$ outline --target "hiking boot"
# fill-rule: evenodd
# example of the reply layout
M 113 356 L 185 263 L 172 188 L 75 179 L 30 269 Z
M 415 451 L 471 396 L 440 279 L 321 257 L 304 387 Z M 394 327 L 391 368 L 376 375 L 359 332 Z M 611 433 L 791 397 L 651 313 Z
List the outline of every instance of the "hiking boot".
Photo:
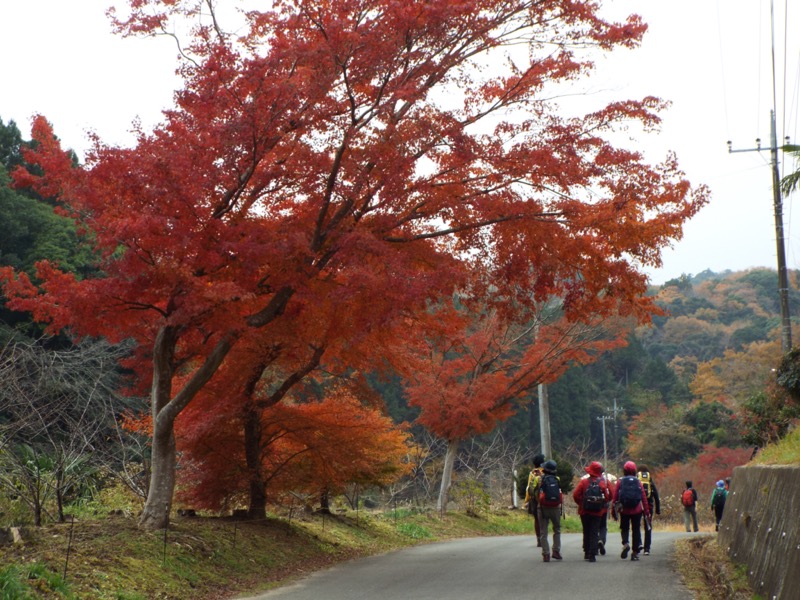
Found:
M 550 554 L 542 554 L 543 562 L 550 562 Z
M 590 555 L 590 557 L 588 559 L 589 562 L 596 562 L 596 557 L 594 555 Z
M 637 553 L 633 553 L 631 556 L 631 561 L 639 561 L 639 554 Z
M 552 558 L 556 560 L 562 560 L 562 557 L 559 551 L 555 551 L 555 549 L 552 554 Z
M 626 543 L 626 544 L 623 545 L 623 549 L 621 555 L 621 559 L 626 559 L 630 550 L 630 545 Z
M 600 555 L 606 555 L 606 551 L 604 543 L 601 541 L 599 541 L 598 544 L 598 548 Z

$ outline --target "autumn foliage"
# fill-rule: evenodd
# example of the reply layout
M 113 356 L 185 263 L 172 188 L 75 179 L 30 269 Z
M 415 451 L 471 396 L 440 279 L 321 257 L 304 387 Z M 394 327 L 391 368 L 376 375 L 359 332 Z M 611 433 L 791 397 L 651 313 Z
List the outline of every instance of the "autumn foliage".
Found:
M 732 476 L 734 468 L 745 464 L 749 461 L 753 448 L 719 448 L 707 445 L 698 456 L 689 460 L 677 462 L 664 469 L 654 473 L 660 495 L 664 497 L 674 496 L 678 498 L 685 487 L 685 481 L 691 481 L 693 486 L 698 492 L 701 507 L 710 506 L 710 496 L 718 480 L 724 480 Z
M 267 496 L 274 500 L 290 492 L 318 497 L 323 492 L 340 495 L 348 484 L 386 486 L 408 472 L 408 434 L 396 426 L 377 408 L 364 405 L 345 391 L 338 389 L 321 400 L 279 403 L 261 412 L 260 423 L 263 431 L 259 467 Z M 235 416 L 241 413 L 241 407 L 226 406 L 228 399 L 205 397 L 198 399 L 180 418 L 177 428 L 179 447 L 184 457 L 180 478 L 180 499 L 191 506 L 213 509 L 248 506 L 251 476 L 246 463 L 242 419 Z
M 611 142 L 618 125 L 638 122 L 645 131 L 657 128 L 664 103 L 657 98 L 624 99 L 573 117 L 564 117 L 551 99 L 558 83 L 589 75 L 595 58 L 585 48 L 636 47 L 647 28 L 636 15 L 621 23 L 603 21 L 594 2 L 555 0 L 542 2 L 390 0 L 278 1 L 270 8 L 249 12 L 237 36 L 229 35 L 220 20 L 202 17 L 214 8 L 198 0 L 135 0 L 115 24 L 122 35 L 157 34 L 188 18 L 197 23 L 185 48 L 184 85 L 162 123 L 151 132 L 139 131 L 133 148 L 110 147 L 98 139 L 84 166 L 74 169 L 43 116 L 33 120 L 36 149 L 25 157 L 44 174 L 17 170 L 15 181 L 61 199 L 62 209 L 80 223 L 99 252 L 103 277 L 82 280 L 41 263 L 35 282 L 5 269 L 0 275 L 12 308 L 31 311 L 55 330 L 67 327 L 78 334 L 137 340 L 149 361 L 153 430 L 153 476 L 142 525 L 162 527 L 174 486 L 174 423 L 227 360 L 232 349 L 255 332 L 266 354 L 334 352 L 344 359 L 351 344 L 399 328 L 406 319 L 423 319 L 430 306 L 462 289 L 479 298 L 491 289 L 496 313 L 529 312 L 557 297 L 567 324 L 618 315 L 645 322 L 654 309 L 641 267 L 660 263 L 660 250 L 681 235 L 682 225 L 708 200 L 705 188 L 692 189 L 672 156 L 653 166 L 637 151 Z M 489 384 L 473 401 L 491 404 Z

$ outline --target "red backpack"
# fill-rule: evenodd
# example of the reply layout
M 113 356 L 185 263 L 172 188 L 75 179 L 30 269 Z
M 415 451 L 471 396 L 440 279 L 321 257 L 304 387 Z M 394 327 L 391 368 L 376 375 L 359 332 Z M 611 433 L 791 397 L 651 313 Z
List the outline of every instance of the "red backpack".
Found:
M 689 507 L 693 506 L 695 502 L 693 491 L 691 488 L 687 488 L 682 494 L 681 498 L 683 506 Z

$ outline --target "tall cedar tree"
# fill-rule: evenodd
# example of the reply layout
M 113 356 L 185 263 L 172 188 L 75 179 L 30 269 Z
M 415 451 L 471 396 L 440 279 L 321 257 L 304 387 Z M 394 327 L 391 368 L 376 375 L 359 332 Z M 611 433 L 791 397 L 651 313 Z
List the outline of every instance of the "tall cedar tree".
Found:
M 40 285 L 4 270 L 5 292 L 15 309 L 29 310 L 52 327 L 115 339 L 132 338 L 152 349 L 153 466 L 149 494 L 139 523 L 147 529 L 167 526 L 175 482 L 175 419 L 212 377 L 245 329 L 270 328 L 320 301 L 348 314 L 351 296 L 366 288 L 390 320 L 417 311 L 478 273 L 507 301 L 525 306 L 560 296 L 567 319 L 619 309 L 645 320 L 652 306 L 641 265 L 659 265 L 661 249 L 682 234 L 682 224 L 708 200 L 704 187 L 693 191 L 671 155 L 663 164 L 649 165 L 638 152 L 618 147 L 609 140 L 619 124 L 656 128 L 663 102 L 655 98 L 619 101 L 579 118 L 559 117 L 553 84 L 586 76 L 593 67 L 591 51 L 637 46 L 646 28 L 638 16 L 616 24 L 599 18 L 597 3 L 577 0 L 321 0 L 278 0 L 269 10 L 251 11 L 239 37 L 226 35 L 219 20 L 197 21 L 211 4 L 197 0 L 135 0 L 127 17 L 116 24 L 123 35 L 172 31 L 171 21 L 190 17 L 197 23 L 182 71 L 186 84 L 153 133 L 139 132 L 133 149 L 110 147 L 98 140 L 85 165 L 75 168 L 43 117 L 35 118 L 32 129 L 37 148 L 25 160 L 42 168 L 42 177 L 17 169 L 16 182 L 47 196 L 60 195 L 64 209 L 89 229 L 103 260 L 104 278 L 79 280 L 46 263 L 38 266 Z

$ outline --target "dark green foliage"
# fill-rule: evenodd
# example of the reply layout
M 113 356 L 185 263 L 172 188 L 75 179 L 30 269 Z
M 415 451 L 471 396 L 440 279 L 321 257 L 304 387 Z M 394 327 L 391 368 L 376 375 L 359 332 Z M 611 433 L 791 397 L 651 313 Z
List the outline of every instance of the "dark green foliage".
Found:
M 409 407 L 406 401 L 404 392 L 402 379 L 395 373 L 383 372 L 385 373 L 371 373 L 366 376 L 367 380 L 372 388 L 379 394 L 384 401 L 388 412 L 394 422 L 399 423 L 404 422 L 413 423 L 420 410 L 415 407 Z
M 8 187 L 8 180 L 0 174 L 0 263 L 33 274 L 35 262 L 45 259 L 58 263 L 63 270 L 78 273 L 84 273 L 91 262 L 91 255 L 87 248 L 79 242 L 74 223 L 67 218 L 57 215 L 49 205 L 17 193 Z
M 673 370 L 660 358 L 656 357 L 646 362 L 643 369 L 638 374 L 636 381 L 644 390 L 657 392 L 665 404 L 670 405 L 689 401 L 691 396 L 687 386 L 681 382 Z
M 749 398 L 745 404 L 744 427 L 743 440 L 747 443 L 756 446 L 764 446 L 768 443 L 777 441 L 787 434 L 792 423 L 796 419 L 800 418 L 800 406 L 781 393 L 759 392 Z
M 763 317 L 754 316 L 750 319 L 751 323 L 746 326 L 736 330 L 731 336 L 728 346 L 737 351 L 741 351 L 747 345 L 754 342 L 767 340 L 770 329 L 775 327 L 778 324 L 773 320 L 769 320 Z
M 3 123 L 2 118 L 0 118 L 0 174 L 4 170 L 9 173 L 17 166 L 23 163 L 21 152 L 23 144 L 21 133 L 14 120 L 10 120 L 7 124 Z
M 729 409 L 719 402 L 701 403 L 689 409 L 684 416 L 683 421 L 692 427 L 698 440 L 703 444 L 712 444 L 716 446 L 737 447 L 742 441 L 738 435 L 739 425 L 732 410 Z
M 783 357 L 777 370 L 776 377 L 777 384 L 783 388 L 792 398 L 796 402 L 800 402 L 800 348 L 795 347 Z
M 648 442 L 639 453 L 638 460 L 652 467 L 664 467 L 677 462 L 684 462 L 696 456 L 702 449 L 702 445 L 695 436 L 690 433 L 682 431 L 662 431 L 648 437 Z

